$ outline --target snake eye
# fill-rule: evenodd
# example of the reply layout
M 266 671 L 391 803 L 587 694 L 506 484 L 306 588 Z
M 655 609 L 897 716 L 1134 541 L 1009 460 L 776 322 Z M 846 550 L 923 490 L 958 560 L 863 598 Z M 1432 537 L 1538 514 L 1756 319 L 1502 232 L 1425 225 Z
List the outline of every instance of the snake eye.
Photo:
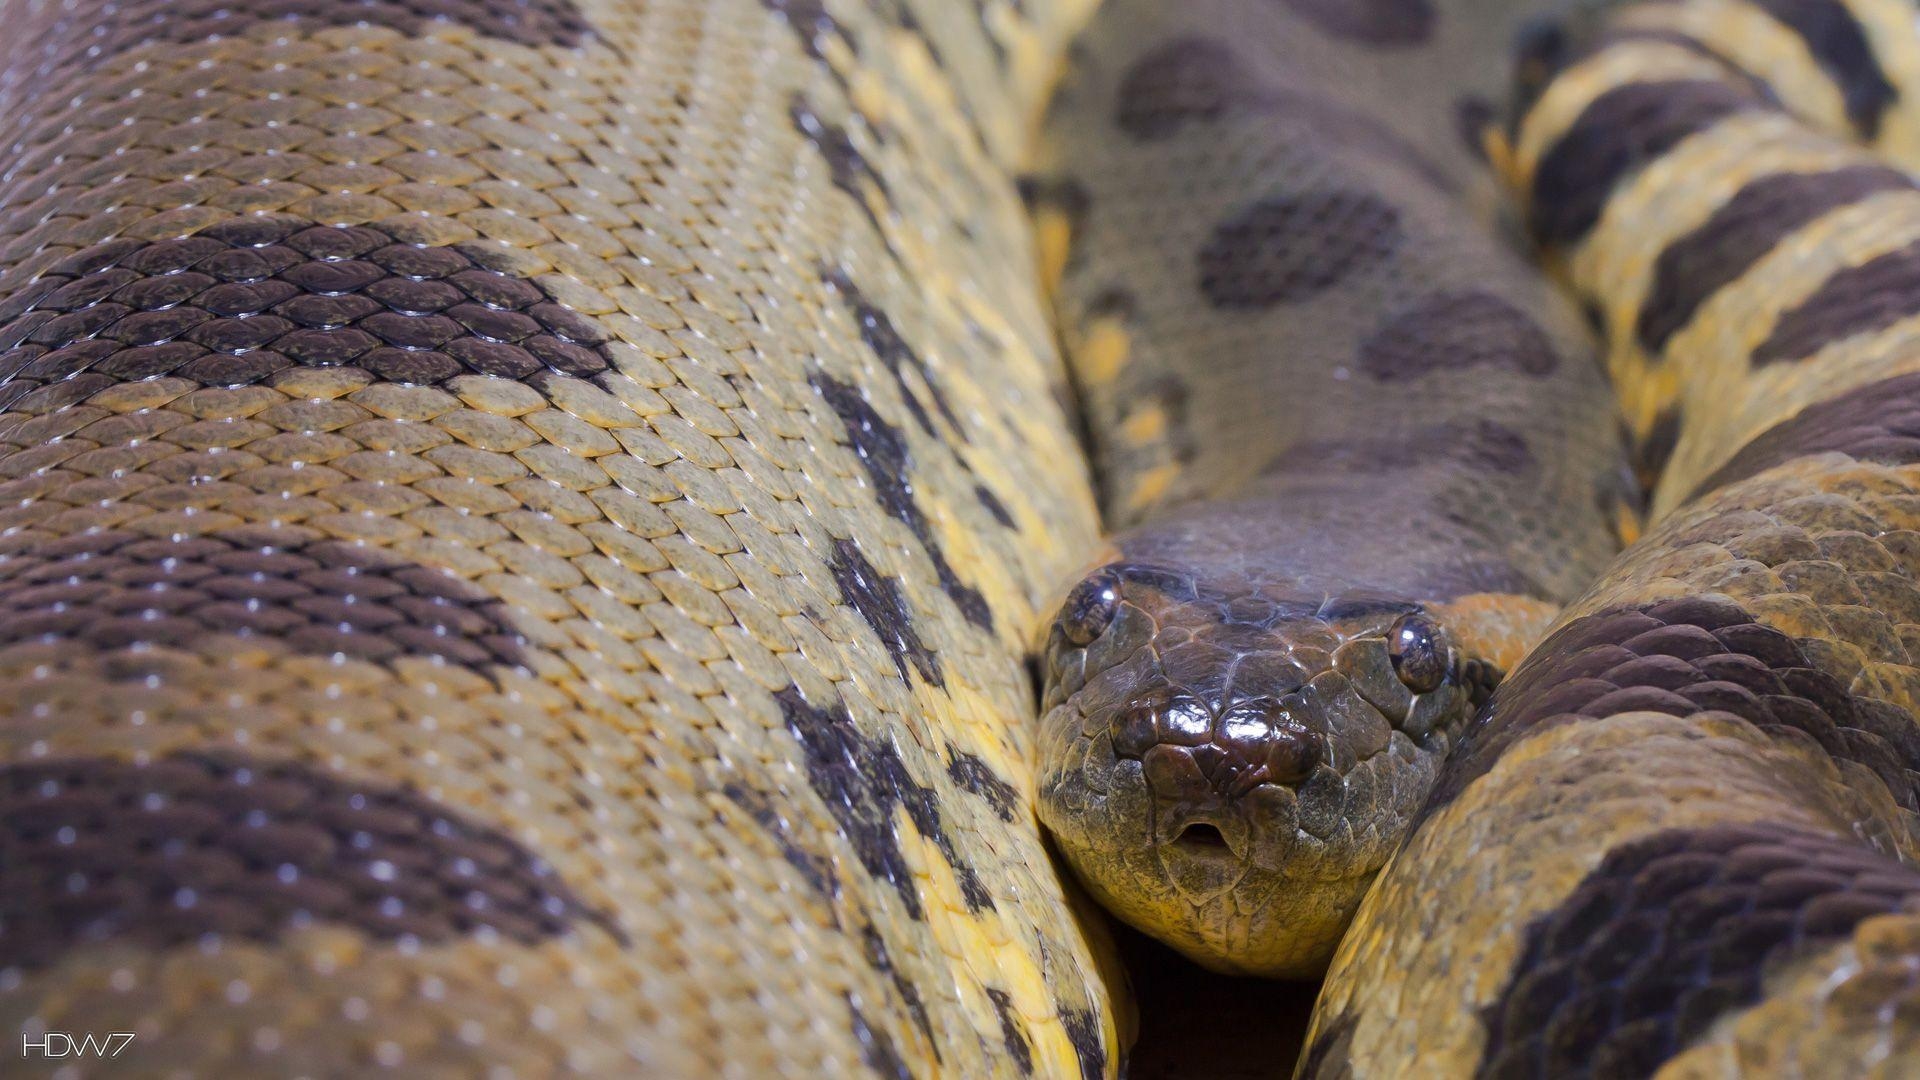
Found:
M 1444 683 L 1450 671 L 1449 651 L 1440 628 L 1427 618 L 1418 614 L 1406 614 L 1397 619 L 1388 631 L 1388 651 L 1396 674 L 1407 688 L 1417 694 L 1430 692 Z
M 1092 643 L 1112 621 L 1119 607 L 1119 583 L 1111 573 L 1098 572 L 1081 581 L 1069 594 L 1062 607 L 1058 622 L 1066 639 L 1074 645 L 1083 647 Z

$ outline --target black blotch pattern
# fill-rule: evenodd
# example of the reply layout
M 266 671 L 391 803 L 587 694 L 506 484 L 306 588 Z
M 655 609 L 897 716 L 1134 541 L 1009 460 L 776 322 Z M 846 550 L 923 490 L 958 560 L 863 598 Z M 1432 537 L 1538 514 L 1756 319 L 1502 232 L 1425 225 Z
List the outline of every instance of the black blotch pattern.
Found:
M 1840 0 L 1754 0 L 1755 5 L 1798 34 L 1821 69 L 1840 89 L 1849 121 L 1861 136 L 1870 140 L 1878 136 L 1884 111 L 1898 98 L 1898 93 L 1883 72 L 1863 28 Z
M 1651 711 L 1682 717 L 1709 710 L 1735 714 L 1767 732 L 1797 732 L 1836 760 L 1858 763 L 1880 777 L 1897 803 L 1910 810 L 1919 807 L 1920 776 L 1909 769 L 1920 760 L 1920 736 L 1905 711 L 1887 702 L 1851 694 L 1844 683 L 1818 666 L 1794 638 L 1760 622 L 1734 602 L 1718 596 L 1693 596 L 1582 617 L 1561 628 L 1535 649 L 1495 693 L 1488 707 L 1470 723 L 1422 815 L 1429 815 L 1453 800 L 1510 748 L 1536 730 L 1583 718 L 1598 720 L 1630 711 Z M 1791 551 L 1742 546 L 1736 554 L 1766 564 L 1779 564 L 1788 573 L 1819 572 Z M 1712 530 L 1725 527 L 1711 521 L 1702 526 L 1701 539 L 1725 539 Z M 1674 539 L 1676 548 L 1692 541 L 1683 535 Z
M 162 949 L 193 943 L 210 933 L 269 944 L 310 921 L 346 926 L 377 940 L 441 943 L 487 930 L 529 946 L 591 924 L 624 947 L 628 941 L 611 916 L 586 904 L 541 860 L 511 837 L 406 787 L 350 779 L 302 764 L 223 753 L 175 753 L 141 764 L 101 757 L 38 760 L 0 765 L 0 861 L 8 883 L 0 893 L 0 968 L 43 969 L 73 949 L 115 941 Z
M 932 841 L 953 870 L 969 909 L 976 911 L 994 909 L 993 899 L 970 865 L 963 861 L 945 828 L 936 790 L 914 781 L 896 747 L 886 739 L 863 736 L 842 703 L 823 709 L 809 705 L 794 687 L 775 694 L 789 730 L 802 748 L 809 782 L 870 875 L 894 887 L 911 919 L 924 919 L 924 908 L 894 826 L 894 811 L 904 810 L 920 833 Z
M 891 1038 L 884 1030 L 873 1026 L 859 1008 L 852 995 L 848 994 L 845 999 L 850 1016 L 851 1031 L 861 1048 L 862 1058 L 866 1065 L 885 1080 L 914 1080 L 912 1071 L 900 1055 Z
M 802 843 L 766 793 L 740 784 L 727 784 L 722 790 L 725 797 L 746 812 L 775 841 L 784 859 L 800 873 L 810 887 L 821 897 L 831 899 L 839 894 L 839 884 L 830 858 L 810 850 Z
M 1836 271 L 1810 296 L 1780 316 L 1768 338 L 1755 349 L 1750 360 L 1756 366 L 1797 361 L 1812 356 L 1827 345 L 1855 335 L 1877 331 L 1920 312 L 1920 242 Z
M 1106 1048 L 1100 1033 L 1099 1017 L 1091 1010 L 1062 1009 L 1060 1017 L 1081 1068 L 1082 1080 L 1100 1080 L 1105 1076 Z
M 943 590 L 970 623 L 989 632 L 993 626 L 992 612 L 982 593 L 962 582 L 946 558 L 929 522 L 915 501 L 909 477 L 911 458 L 904 436 L 886 422 L 857 389 L 821 372 L 813 378 L 813 385 L 840 419 L 886 514 L 907 525 L 931 560 Z
M 1643 491 L 1653 491 L 1677 447 L 1684 421 L 1683 407 L 1678 401 L 1664 407 L 1657 413 L 1647 434 L 1632 445 L 1631 464 L 1635 475 Z
M 869 924 L 861 927 L 861 938 L 864 955 L 872 968 L 887 978 L 901 998 L 915 1024 L 928 1039 L 936 1062 L 943 1060 L 938 1045 L 934 1039 L 931 1020 L 917 988 L 895 965 L 883 937 L 877 928 Z
M 1461 369 L 1480 366 L 1506 368 L 1532 377 L 1543 377 L 1557 369 L 1559 358 L 1549 337 L 1527 314 L 1496 294 L 1478 290 L 1431 293 L 1387 317 L 1360 345 L 1357 358 L 1360 369 L 1376 380 L 1391 383 L 1415 379 L 1433 372 L 1455 372 Z
M 1005 528 L 1013 528 L 1017 525 L 1011 513 L 1002 500 L 983 484 L 975 484 L 975 496 L 984 509 L 991 515 L 998 524 Z
M 1914 188 L 1913 180 L 1896 169 L 1877 165 L 1860 165 L 1826 172 L 1769 174 L 1748 184 L 1714 212 L 1706 222 L 1669 245 L 1657 259 L 1654 280 L 1637 318 L 1637 335 L 1644 347 L 1658 355 L 1671 337 L 1690 322 L 1701 305 L 1727 285 L 1739 279 L 1782 240 L 1833 211 L 1882 192 Z
M 213 386 L 247 385 L 296 367 L 354 365 L 390 382 L 435 385 L 473 374 L 523 380 L 538 388 L 555 375 L 592 379 L 613 370 L 605 346 L 611 337 L 598 323 L 555 302 L 538 284 L 499 268 L 498 254 L 477 243 L 432 248 L 402 241 L 391 226 L 326 227 L 287 217 L 246 217 L 221 222 L 189 237 L 155 241 L 126 238 L 104 241 L 64 257 L 0 305 L 0 408 L 40 412 L 72 404 L 119 382 L 174 376 Z
M 1343 1011 L 1324 1023 L 1306 1050 L 1300 1066 L 1299 1080 L 1348 1080 L 1352 1075 L 1350 1048 L 1357 1022 L 1354 1016 Z
M 937 410 L 964 443 L 968 435 L 928 365 L 900 334 L 887 314 L 865 296 L 844 272 L 831 268 L 823 276 L 848 306 L 859 326 L 862 339 L 884 364 L 899 386 L 903 397 L 922 429 L 931 435 L 936 433 L 931 418 L 906 379 L 906 372 L 912 370 L 925 386 Z
M 1405 239 L 1398 209 L 1377 196 L 1361 190 L 1325 190 L 1263 199 L 1220 222 L 1198 254 L 1199 288 L 1216 309 L 1261 310 L 1317 295 L 1348 277 L 1376 266 L 1392 256 Z
M 345 657 L 390 665 L 403 657 L 426 658 L 491 676 L 493 666 L 525 667 L 525 640 L 512 626 L 505 604 L 467 582 L 358 544 L 285 538 L 268 531 L 163 538 L 103 529 L 41 543 L 0 560 L 0 646 L 35 640 L 68 640 L 109 651 L 144 644 L 190 648 L 220 634 L 270 640 L 307 655 Z
M 815 147 L 827 163 L 832 184 L 851 199 L 872 224 L 876 236 L 887 243 L 887 232 L 873 201 L 876 197 L 883 203 L 891 203 L 891 192 L 883 177 L 874 169 L 855 144 L 845 128 L 824 119 L 804 95 L 795 94 L 790 101 L 789 114 L 795 130 Z
M 1357 151 L 1372 159 L 1391 161 L 1443 189 L 1452 190 L 1455 182 L 1421 150 L 1375 117 L 1322 95 L 1297 91 L 1263 81 L 1226 42 L 1199 36 L 1173 40 L 1140 57 L 1126 73 L 1119 88 L 1116 121 L 1121 130 L 1137 140 L 1154 140 L 1171 136 L 1190 123 L 1245 117 L 1292 124 L 1288 135 L 1326 144 L 1330 148 Z
M 898 582 L 877 572 L 853 540 L 836 540 L 828 567 L 842 595 L 880 639 L 894 661 L 902 680 L 907 679 L 910 664 L 929 685 L 944 686 L 944 677 L 937 655 L 920 638 L 912 620 L 912 613 Z
M 1759 1000 L 1769 968 L 1797 953 L 1846 938 L 1861 921 L 1902 908 L 1920 891 L 1920 874 L 1847 839 L 1769 822 L 1660 832 L 1618 846 L 1554 909 L 1528 925 L 1524 948 L 1499 996 L 1481 1014 L 1488 1038 L 1476 1075 L 1483 1078 L 1648 1076 L 1702 1035 L 1720 1018 Z
M 968 752 L 949 749 L 948 775 L 965 790 L 986 800 L 1003 821 L 1013 822 L 1018 804 L 1018 791 L 998 776 L 991 766 L 978 756 Z
M 823 0 L 761 0 L 763 6 L 779 14 L 793 31 L 807 54 L 815 60 L 825 61 L 826 57 L 821 43 L 824 39 L 836 37 L 847 43 L 851 50 L 852 43 L 846 39 L 838 24 L 827 11 Z
M 1431 37 L 1438 17 L 1430 0 L 1279 0 L 1327 34 L 1376 47 L 1395 48 L 1421 44 Z
M 1867 384 L 1811 406 L 1754 438 L 1694 491 L 1694 497 L 1756 475 L 1771 468 L 1810 454 L 1840 451 L 1858 460 L 1890 465 L 1906 465 L 1920 462 L 1920 374 L 1907 374 Z
M 997 988 L 987 987 L 986 993 L 997 1014 L 1006 1052 L 1022 1075 L 1033 1075 L 1034 1063 L 1032 1048 L 1008 992 Z
M 1609 90 L 1594 100 L 1543 157 L 1533 179 L 1528 226 L 1538 242 L 1551 248 L 1580 242 L 1598 220 L 1608 198 L 1620 182 L 1691 135 L 1708 128 L 1731 113 L 1764 107 L 1766 102 L 1751 92 L 1718 80 L 1673 80 L 1635 83 Z

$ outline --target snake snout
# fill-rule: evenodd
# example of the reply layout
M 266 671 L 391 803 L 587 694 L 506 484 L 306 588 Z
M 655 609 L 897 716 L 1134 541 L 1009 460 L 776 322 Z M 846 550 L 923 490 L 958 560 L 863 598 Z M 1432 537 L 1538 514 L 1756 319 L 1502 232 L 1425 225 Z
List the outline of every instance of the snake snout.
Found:
M 1164 829 L 1181 830 L 1190 818 L 1221 828 L 1218 818 L 1261 784 L 1292 785 L 1305 780 L 1322 760 L 1324 739 L 1279 702 L 1267 699 L 1237 702 L 1217 712 L 1198 699 L 1175 693 L 1159 693 L 1131 702 L 1116 712 L 1112 740 L 1117 756 L 1140 760 Z

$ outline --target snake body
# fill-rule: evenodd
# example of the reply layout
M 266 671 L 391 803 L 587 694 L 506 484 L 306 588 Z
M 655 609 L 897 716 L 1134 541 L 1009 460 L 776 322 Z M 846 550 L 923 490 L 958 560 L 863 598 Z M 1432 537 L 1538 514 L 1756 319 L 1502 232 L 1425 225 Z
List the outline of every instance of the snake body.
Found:
M 1403 838 L 1460 729 L 1493 680 L 1600 569 L 1632 522 L 1637 499 L 1587 327 L 1533 266 L 1485 221 L 1495 192 L 1477 145 L 1476 104 L 1504 93 L 1508 44 L 1529 3 L 1327 5 L 1313 2 L 1108 0 L 1083 40 L 1045 126 L 1036 192 L 1068 357 L 1085 403 L 1115 551 L 1069 593 L 1048 638 L 1039 767 L 1042 817 L 1080 878 L 1114 912 L 1216 970 L 1302 977 L 1319 974 L 1371 878 Z
M 1048 864 L 1032 814 L 1023 645 L 1036 600 L 1095 543 L 1095 504 L 1058 396 L 1061 368 L 1028 267 L 1032 248 L 1012 171 L 1059 52 L 1089 6 L 1076 0 L 852 3 L 764 0 L 5 0 L 0 64 L 0 874 L 0 1027 L 26 1035 L 133 1032 L 114 1076 L 1112 1075 L 1121 1039 L 1098 948 Z
M 1629 7 L 1531 57 L 1534 78 L 1505 159 L 1534 237 L 1566 282 L 1602 314 L 1612 368 L 1636 428 L 1675 436 L 1647 535 L 1612 565 L 1502 686 L 1465 735 L 1420 823 L 1366 900 L 1332 967 L 1301 1072 L 1308 1076 L 1910 1076 L 1920 1069 L 1920 846 L 1919 779 L 1920 445 L 1920 292 L 1915 243 L 1920 234 L 1913 9 L 1899 3 L 1688 0 Z

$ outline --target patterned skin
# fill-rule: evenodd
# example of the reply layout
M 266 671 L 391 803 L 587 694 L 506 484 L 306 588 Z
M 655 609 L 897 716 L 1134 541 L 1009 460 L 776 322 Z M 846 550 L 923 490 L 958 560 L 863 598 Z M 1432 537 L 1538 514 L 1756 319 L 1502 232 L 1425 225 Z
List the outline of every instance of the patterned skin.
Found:
M 1124 1008 L 1103 983 L 1101 946 L 1050 867 L 1034 817 L 1023 649 L 1039 597 L 1096 543 L 1094 501 L 1056 391 L 1064 378 L 1032 283 L 1002 270 L 1033 261 L 1012 167 L 1064 41 L 1089 6 L 1076 0 L 854 4 L 791 0 L 10 0 L 0 62 L 0 685 L 0 1030 L 136 1035 L 110 1070 L 128 1076 L 561 1075 L 1113 1075 Z
M 1114 913 L 1217 971 L 1317 977 L 1371 880 L 1403 838 L 1465 722 L 1494 682 L 1616 550 L 1639 501 L 1591 342 L 1578 316 L 1481 217 L 1494 201 L 1491 175 L 1475 152 L 1481 101 L 1502 93 L 1504 71 L 1473 59 L 1502 55 L 1525 3 L 1335 5 L 1219 0 L 1180 4 L 1109 0 L 1084 39 L 1048 119 L 1034 196 L 1070 364 L 1083 396 L 1115 550 L 1067 595 L 1045 641 L 1039 792 L 1042 818 L 1080 879 Z M 1448 88 L 1410 101 L 1405 86 Z
M 1920 194 L 1910 176 L 1920 93 L 1911 7 L 1872 0 L 1687 0 L 1625 8 L 1540 66 L 1505 160 L 1535 236 L 1571 287 L 1603 313 L 1613 370 L 1637 427 L 1672 433 L 1654 522 L 1505 682 L 1465 735 L 1416 831 L 1368 896 L 1329 973 L 1301 1074 L 1466 1076 L 1910 1076 L 1920 1069 L 1920 877 L 1910 867 L 1920 847 L 1920 361 L 1920 278 L 1914 273 Z

